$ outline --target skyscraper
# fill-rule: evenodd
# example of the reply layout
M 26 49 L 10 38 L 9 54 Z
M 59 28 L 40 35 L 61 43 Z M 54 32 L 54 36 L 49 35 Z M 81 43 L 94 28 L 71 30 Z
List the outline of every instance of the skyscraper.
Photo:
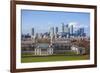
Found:
M 56 27 L 55 30 L 55 38 L 58 38 L 58 27 Z
M 58 27 L 55 28 L 55 32 L 57 35 L 58 31 Z
M 50 30 L 50 36 L 54 36 L 54 27 L 51 27 Z
M 32 36 L 34 36 L 34 28 L 32 28 Z
M 54 27 L 51 27 L 50 29 L 50 33 L 51 43 L 51 46 L 53 41 L 54 35 Z
M 71 25 L 70 28 L 70 35 L 73 35 L 73 25 Z
M 62 32 L 64 32 L 64 23 L 62 23 Z
M 84 28 L 80 28 L 80 36 L 83 36 L 84 34 Z
M 64 32 L 68 33 L 69 32 L 68 25 L 68 24 L 64 26 Z

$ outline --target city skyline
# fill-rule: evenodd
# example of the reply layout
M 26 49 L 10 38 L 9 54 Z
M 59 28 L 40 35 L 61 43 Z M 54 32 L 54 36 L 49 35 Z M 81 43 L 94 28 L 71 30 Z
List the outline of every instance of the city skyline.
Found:
M 59 30 L 57 31 L 61 32 L 62 30 L 62 25 L 64 22 L 64 25 L 69 25 L 67 26 L 73 25 L 74 29 L 73 31 L 74 31 L 80 28 L 84 28 L 86 33 L 86 35 L 87 33 L 89 37 L 90 33 L 90 14 L 88 13 L 71 12 L 64 12 L 58 11 L 60 12 L 52 11 L 38 11 L 34 10 L 36 11 L 32 10 L 22 10 L 22 23 L 21 21 L 22 25 L 22 32 L 23 34 L 27 33 L 31 34 L 31 29 L 34 28 L 35 28 L 34 32 L 40 33 L 49 32 L 49 31 L 51 27 L 56 27 L 54 28 L 58 27 Z

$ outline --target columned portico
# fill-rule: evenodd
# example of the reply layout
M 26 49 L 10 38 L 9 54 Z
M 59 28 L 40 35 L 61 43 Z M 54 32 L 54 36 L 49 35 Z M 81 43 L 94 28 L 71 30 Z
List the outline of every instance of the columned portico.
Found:
M 35 48 L 35 55 L 52 55 L 53 53 L 53 48 L 49 48 L 45 49 L 41 48 Z

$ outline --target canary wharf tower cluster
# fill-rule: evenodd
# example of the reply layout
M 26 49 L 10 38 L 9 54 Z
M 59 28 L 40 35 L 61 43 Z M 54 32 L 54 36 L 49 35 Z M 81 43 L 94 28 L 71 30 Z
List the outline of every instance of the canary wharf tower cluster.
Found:
M 66 24 L 66 26 L 63 22 L 62 24 L 62 28 L 61 26 L 62 31 L 60 33 L 59 29 L 61 28 L 55 27 L 49 27 L 51 28 L 47 30 L 49 30 L 49 32 L 39 33 L 35 32 L 35 28 L 33 26 L 32 31 L 31 35 L 34 37 L 41 38 L 49 38 L 50 36 L 56 38 L 69 38 L 82 37 L 80 38 L 85 37 L 86 37 L 86 35 L 84 27 L 81 27 L 76 30 L 75 29 L 73 25 Z M 44 29 L 45 29 L 45 28 L 44 27 Z

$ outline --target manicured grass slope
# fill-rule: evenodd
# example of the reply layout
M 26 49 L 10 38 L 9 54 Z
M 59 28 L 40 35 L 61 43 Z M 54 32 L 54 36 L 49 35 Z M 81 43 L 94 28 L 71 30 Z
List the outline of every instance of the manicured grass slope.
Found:
M 55 61 L 67 61 L 71 60 L 69 61 L 74 60 L 84 60 L 89 59 L 89 56 L 87 55 L 81 55 L 79 56 L 49 56 L 35 57 L 22 57 L 21 60 L 22 63 L 35 62 L 42 62 Z

